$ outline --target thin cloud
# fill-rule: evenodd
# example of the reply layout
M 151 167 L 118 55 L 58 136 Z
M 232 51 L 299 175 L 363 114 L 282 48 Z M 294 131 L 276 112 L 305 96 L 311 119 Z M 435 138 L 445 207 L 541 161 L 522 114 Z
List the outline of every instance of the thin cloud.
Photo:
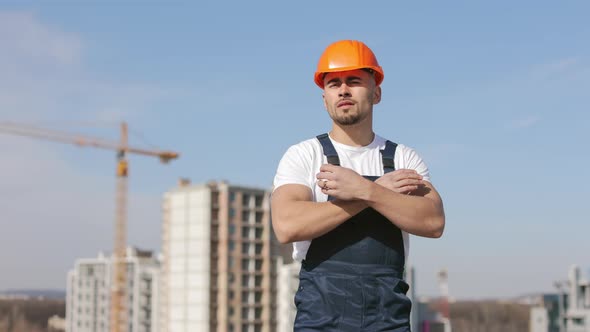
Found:
M 571 56 L 573 57 L 567 57 L 551 62 L 535 66 L 531 70 L 531 76 L 536 79 L 540 79 L 543 80 L 555 78 L 575 71 L 582 64 L 580 58 Z
M 526 129 L 530 128 L 534 126 L 541 121 L 540 117 L 536 115 L 530 115 L 525 117 L 519 118 L 513 120 L 505 126 L 508 129 L 516 130 L 521 129 Z
M 0 63 L 10 60 L 17 60 L 17 63 L 42 61 L 40 62 L 67 65 L 78 64 L 81 58 L 82 46 L 82 42 L 80 38 L 74 34 L 66 32 L 41 22 L 32 13 L 23 11 L 0 11 L 0 48 L 2 51 L 0 54 Z
M 144 117 L 150 106 L 160 101 L 174 98 L 179 92 L 173 89 L 143 82 L 121 82 L 99 79 L 84 67 L 84 41 L 82 37 L 42 22 L 34 13 L 23 11 L 0 11 L 0 73 L 0 118 L 13 121 L 54 122 L 59 120 L 97 122 L 130 120 Z

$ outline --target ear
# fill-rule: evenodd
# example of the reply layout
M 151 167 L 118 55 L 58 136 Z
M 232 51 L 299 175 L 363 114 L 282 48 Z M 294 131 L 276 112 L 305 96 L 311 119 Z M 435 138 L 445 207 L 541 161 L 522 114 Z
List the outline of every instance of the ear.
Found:
M 381 88 L 380 86 L 376 86 L 373 95 L 373 105 L 374 105 L 378 104 L 381 100 Z
M 327 108 L 328 110 L 327 103 L 325 96 L 325 93 L 322 93 L 322 96 L 324 107 L 327 111 Z

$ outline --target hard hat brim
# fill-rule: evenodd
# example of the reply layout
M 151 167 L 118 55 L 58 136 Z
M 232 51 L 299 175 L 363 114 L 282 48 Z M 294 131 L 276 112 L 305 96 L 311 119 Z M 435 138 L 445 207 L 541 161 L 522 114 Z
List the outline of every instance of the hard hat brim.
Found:
M 347 67 L 341 67 L 319 71 L 314 73 L 314 81 L 319 88 L 324 89 L 324 82 L 323 82 L 325 74 L 333 72 L 340 72 L 356 70 L 361 69 L 369 69 L 373 70 L 373 74 L 375 79 L 376 86 L 379 86 L 382 82 L 384 78 L 383 69 L 379 66 L 351 66 Z

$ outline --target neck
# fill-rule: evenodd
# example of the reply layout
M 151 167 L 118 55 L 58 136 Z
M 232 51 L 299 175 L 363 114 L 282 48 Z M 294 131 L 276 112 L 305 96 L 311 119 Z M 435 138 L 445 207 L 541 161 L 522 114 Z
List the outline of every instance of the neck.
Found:
M 337 142 L 343 144 L 351 146 L 355 146 L 360 147 L 369 145 L 373 140 L 375 135 L 372 129 L 372 126 L 368 126 L 361 124 L 352 125 L 348 126 L 344 126 L 334 123 L 333 124 L 332 130 L 330 133 L 330 137 Z

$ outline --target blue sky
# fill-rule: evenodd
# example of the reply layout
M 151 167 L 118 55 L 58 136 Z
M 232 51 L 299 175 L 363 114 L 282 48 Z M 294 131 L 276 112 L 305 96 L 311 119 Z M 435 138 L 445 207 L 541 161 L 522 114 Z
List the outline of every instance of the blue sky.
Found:
M 0 120 L 33 123 L 57 129 L 116 138 L 118 121 L 129 121 L 134 146 L 156 146 L 181 152 L 181 159 L 165 166 L 149 158 L 131 156 L 129 243 L 144 248 L 160 249 L 160 203 L 162 193 L 175 186 L 178 177 L 189 177 L 195 182 L 226 179 L 232 183 L 269 188 L 279 159 L 288 146 L 328 130 L 331 123 L 321 104 L 321 92 L 311 80 L 318 57 L 327 44 L 340 39 L 361 39 L 373 49 L 385 71 L 382 103 L 375 108 L 375 132 L 416 149 L 430 166 L 433 181 L 444 199 L 448 223 L 444 237 L 437 240 L 412 238 L 411 258 L 418 271 L 418 294 L 437 294 L 436 271 L 447 267 L 451 294 L 458 298 L 505 297 L 552 289 L 553 281 L 566 278 L 569 265 L 576 264 L 590 272 L 590 203 L 588 164 L 590 84 L 590 6 L 587 2 L 509 1 L 480 2 L 462 1 L 415 3 L 395 1 L 369 5 L 358 2 L 208 2 L 154 1 L 2 1 L 0 5 Z M 0 288 L 65 288 L 65 273 L 78 257 L 90 257 L 111 248 L 114 207 L 114 153 L 1 135 L 0 171 L 2 175 L 0 190 Z

